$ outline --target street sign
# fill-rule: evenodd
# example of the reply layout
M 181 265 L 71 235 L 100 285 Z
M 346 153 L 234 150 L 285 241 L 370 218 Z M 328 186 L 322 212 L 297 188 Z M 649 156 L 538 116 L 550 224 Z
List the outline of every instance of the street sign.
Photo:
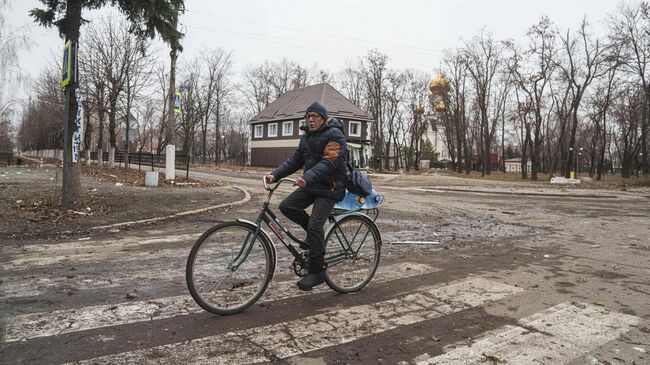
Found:
M 62 74 L 60 85 L 61 88 L 65 88 L 70 82 L 72 74 L 72 67 L 71 40 L 65 43 L 63 50 Z
M 176 93 L 175 91 L 174 104 L 174 112 L 177 113 L 181 113 L 181 102 L 182 100 L 181 93 L 177 91 Z

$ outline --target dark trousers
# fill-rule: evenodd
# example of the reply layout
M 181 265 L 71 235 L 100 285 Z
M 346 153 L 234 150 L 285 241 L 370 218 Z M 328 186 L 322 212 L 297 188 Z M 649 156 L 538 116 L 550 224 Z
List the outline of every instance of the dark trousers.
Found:
M 300 188 L 293 192 L 280 203 L 279 208 L 284 215 L 307 231 L 307 237 L 306 242 L 310 245 L 309 266 L 309 272 L 318 272 L 323 271 L 325 267 L 324 258 L 324 225 L 332 211 L 335 202 L 329 199 L 309 196 L 304 189 Z M 306 213 L 305 209 L 313 204 L 311 217 Z

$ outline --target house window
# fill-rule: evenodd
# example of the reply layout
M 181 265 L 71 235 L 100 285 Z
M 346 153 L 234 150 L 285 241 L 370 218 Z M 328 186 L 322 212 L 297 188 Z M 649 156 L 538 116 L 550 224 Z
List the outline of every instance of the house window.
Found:
M 268 125 L 268 137 L 277 137 L 278 131 L 277 129 L 278 127 L 277 123 L 273 123 Z
M 350 121 L 349 124 L 349 131 L 348 135 L 352 137 L 361 137 L 361 124 L 360 122 Z
M 291 121 L 287 121 L 289 122 L 283 122 L 282 126 L 283 126 L 282 132 L 282 136 L 292 136 L 293 134 L 293 122 Z
M 263 125 L 255 125 L 254 134 L 254 138 L 262 138 L 263 136 Z
M 300 128 L 306 125 L 306 121 L 304 120 L 300 120 L 299 123 L 299 133 L 300 135 L 304 134 L 304 131 L 301 129 Z

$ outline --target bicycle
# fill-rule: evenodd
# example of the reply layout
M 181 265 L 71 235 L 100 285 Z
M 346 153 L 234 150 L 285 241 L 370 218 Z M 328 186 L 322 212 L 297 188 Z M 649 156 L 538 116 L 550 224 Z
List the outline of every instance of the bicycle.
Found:
M 195 243 L 188 258 L 186 269 L 186 281 L 192 297 L 203 309 L 214 314 L 225 315 L 240 313 L 255 303 L 265 292 L 274 275 L 276 266 L 276 250 L 270 235 L 261 227 L 264 222 L 294 257 L 291 267 L 300 278 L 307 274 L 308 251 L 299 249 L 301 243 L 305 244 L 284 227 L 269 206 L 272 195 L 283 182 L 296 182 L 288 178 L 281 179 L 271 188 L 262 177 L 268 195 L 255 222 L 242 219 L 221 223 L 208 229 Z M 346 211 L 335 209 L 329 217 L 325 232 L 325 281 L 330 288 L 340 293 L 348 293 L 360 290 L 370 282 L 378 267 L 381 250 L 381 235 L 375 221 L 379 213 L 377 208 L 364 210 L 367 214 L 357 211 Z

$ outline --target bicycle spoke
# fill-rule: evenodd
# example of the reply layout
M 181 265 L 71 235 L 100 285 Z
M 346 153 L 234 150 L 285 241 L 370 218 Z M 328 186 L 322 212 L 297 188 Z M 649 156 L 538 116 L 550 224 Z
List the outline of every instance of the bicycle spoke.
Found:
M 331 288 L 341 292 L 348 292 L 358 290 L 367 284 L 374 274 L 378 265 L 380 244 L 379 233 L 369 219 L 361 216 L 353 215 L 342 218 L 328 235 L 326 246 L 326 259 L 328 266 L 326 273 L 326 279 Z
M 262 295 L 268 284 L 272 270 L 271 253 L 269 247 L 261 242 L 259 236 L 254 236 L 254 231 L 249 226 L 236 222 L 231 222 L 215 227 L 212 233 L 198 240 L 188 263 L 188 286 L 195 300 L 205 309 L 217 314 L 227 314 L 239 312 L 251 305 Z

